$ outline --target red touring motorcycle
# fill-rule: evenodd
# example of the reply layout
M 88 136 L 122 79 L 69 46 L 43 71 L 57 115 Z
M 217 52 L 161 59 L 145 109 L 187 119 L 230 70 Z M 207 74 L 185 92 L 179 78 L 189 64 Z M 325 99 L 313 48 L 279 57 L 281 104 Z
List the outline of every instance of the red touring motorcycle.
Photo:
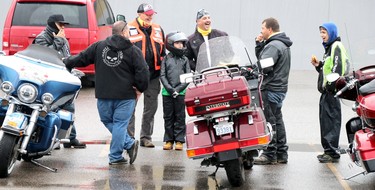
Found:
M 341 89 L 336 94 L 336 96 L 342 99 L 354 101 L 352 109 L 356 112 L 358 116 L 350 119 L 346 124 L 346 131 L 349 144 L 349 148 L 346 150 L 353 162 L 358 166 L 363 167 L 364 171 L 344 179 L 349 179 L 362 174 L 366 174 L 371 172 L 375 172 L 375 95 L 375 72 L 375 65 L 364 67 L 354 72 L 349 76 L 339 78 L 336 84 L 336 89 Z M 334 81 L 337 75 L 330 80 Z
M 238 38 L 225 36 L 212 39 L 201 45 L 196 67 L 196 73 L 192 73 L 181 75 L 181 82 L 191 82 L 186 90 L 185 101 L 187 111 L 189 116 L 195 116 L 197 117 L 187 122 L 186 131 L 186 135 L 187 157 L 194 159 L 205 159 L 201 162 L 201 166 L 217 166 L 216 171 L 211 175 L 215 175 L 219 167 L 224 167 L 229 181 L 232 186 L 241 186 L 244 181 L 244 169 L 251 169 L 253 165 L 253 160 L 258 154 L 258 149 L 262 149 L 266 147 L 272 138 L 272 127 L 266 122 L 262 107 L 262 103 L 260 91 L 260 87 L 262 75 L 258 75 L 252 65 L 245 46 L 243 42 Z

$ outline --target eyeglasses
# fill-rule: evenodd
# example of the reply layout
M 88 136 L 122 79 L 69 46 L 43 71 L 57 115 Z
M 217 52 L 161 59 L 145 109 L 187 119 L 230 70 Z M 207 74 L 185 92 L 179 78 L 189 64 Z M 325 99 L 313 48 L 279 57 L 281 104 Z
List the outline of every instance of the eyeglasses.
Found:
M 126 22 L 124 26 L 121 31 L 122 32 L 123 32 L 127 25 L 127 24 Z

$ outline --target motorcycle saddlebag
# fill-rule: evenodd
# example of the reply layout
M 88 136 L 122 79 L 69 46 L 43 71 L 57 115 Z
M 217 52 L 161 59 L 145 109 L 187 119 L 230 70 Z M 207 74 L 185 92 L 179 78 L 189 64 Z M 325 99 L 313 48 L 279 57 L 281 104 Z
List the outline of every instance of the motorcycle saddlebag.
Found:
M 57 130 L 59 130 L 60 125 L 61 127 L 61 122 L 58 116 L 54 113 L 49 113 L 46 117 L 42 119 L 40 116 L 38 120 L 36 126 L 37 124 L 36 133 L 39 135 L 36 135 L 37 138 L 30 140 L 29 145 L 28 143 L 27 149 L 28 153 L 34 153 L 44 151 L 50 148 L 53 138 L 53 136 L 55 132 L 55 126 L 57 126 Z
M 61 122 L 61 127 L 57 135 L 58 139 L 65 139 L 69 138 L 71 130 L 73 123 L 74 116 L 71 112 L 64 110 L 59 110 L 57 113 L 57 114 L 60 118 L 62 123 Z
M 356 148 L 362 161 L 362 167 L 368 172 L 375 172 L 375 136 L 373 132 L 372 132 L 368 129 L 364 130 L 366 131 L 362 130 L 357 131 L 355 135 L 355 139 L 357 146 Z
M 186 108 L 189 116 L 192 116 L 208 114 L 220 111 L 228 110 L 238 108 L 250 104 L 250 91 L 247 82 L 245 78 L 241 76 L 237 76 L 233 77 L 226 77 L 219 80 L 209 81 L 205 81 L 201 83 L 195 84 L 190 84 L 186 90 L 185 99 Z

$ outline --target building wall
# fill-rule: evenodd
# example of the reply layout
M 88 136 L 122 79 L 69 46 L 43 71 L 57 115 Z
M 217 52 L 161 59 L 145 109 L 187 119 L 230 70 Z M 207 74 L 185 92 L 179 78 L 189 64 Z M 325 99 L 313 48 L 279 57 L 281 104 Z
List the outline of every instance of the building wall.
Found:
M 311 70 L 310 58 L 312 54 L 322 57 L 324 51 L 318 28 L 324 22 L 331 21 L 336 23 L 339 29 L 339 34 L 342 38 L 343 42 L 354 61 L 362 61 L 356 51 L 350 52 L 351 48 L 355 48 L 368 41 L 375 39 L 375 25 L 372 24 L 375 19 L 375 15 L 372 10 L 375 10 L 375 1 L 371 0 L 363 0 L 359 1 L 347 0 L 270 0 L 266 1 L 260 0 L 208 0 L 204 1 L 198 0 L 133 0 L 129 1 L 121 0 L 108 0 L 112 7 L 114 14 L 124 14 L 129 22 L 137 17 L 136 11 L 139 5 L 144 2 L 152 4 L 154 8 L 158 13 L 154 16 L 154 22 L 160 24 L 166 33 L 170 32 L 174 30 L 179 30 L 189 35 L 193 33 L 195 29 L 195 24 L 196 14 L 199 9 L 203 8 L 210 12 L 212 23 L 212 27 L 225 31 L 230 35 L 238 36 L 242 39 L 250 50 L 251 58 L 255 61 L 254 48 L 254 38 L 259 34 L 261 23 L 265 18 L 274 17 L 279 20 L 281 30 L 285 32 L 291 39 L 294 43 L 291 48 L 292 52 L 292 69 L 297 70 Z M 0 11 L 0 27 L 3 26 L 7 11 Z M 0 7 L 9 7 L 11 0 L 1 0 Z M 0 29 L 0 42 L 2 38 L 2 27 Z

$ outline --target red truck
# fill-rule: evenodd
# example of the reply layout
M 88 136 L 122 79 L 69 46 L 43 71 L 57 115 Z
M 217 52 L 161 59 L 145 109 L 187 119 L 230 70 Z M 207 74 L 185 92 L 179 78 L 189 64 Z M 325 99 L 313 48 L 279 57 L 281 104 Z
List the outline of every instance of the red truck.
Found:
M 53 14 L 62 14 L 66 21 L 70 23 L 70 25 L 66 26 L 65 32 L 70 45 L 71 51 L 73 55 L 78 53 L 83 50 L 96 41 L 102 40 L 112 34 L 112 26 L 115 21 L 115 18 L 111 8 L 107 0 L 13 0 L 9 9 L 4 25 L 2 50 L 8 55 L 12 55 L 19 51 L 24 49 L 31 44 L 35 37 L 46 27 L 48 17 Z M 88 80 L 93 81 L 95 72 L 93 64 L 79 69 L 85 73 Z

